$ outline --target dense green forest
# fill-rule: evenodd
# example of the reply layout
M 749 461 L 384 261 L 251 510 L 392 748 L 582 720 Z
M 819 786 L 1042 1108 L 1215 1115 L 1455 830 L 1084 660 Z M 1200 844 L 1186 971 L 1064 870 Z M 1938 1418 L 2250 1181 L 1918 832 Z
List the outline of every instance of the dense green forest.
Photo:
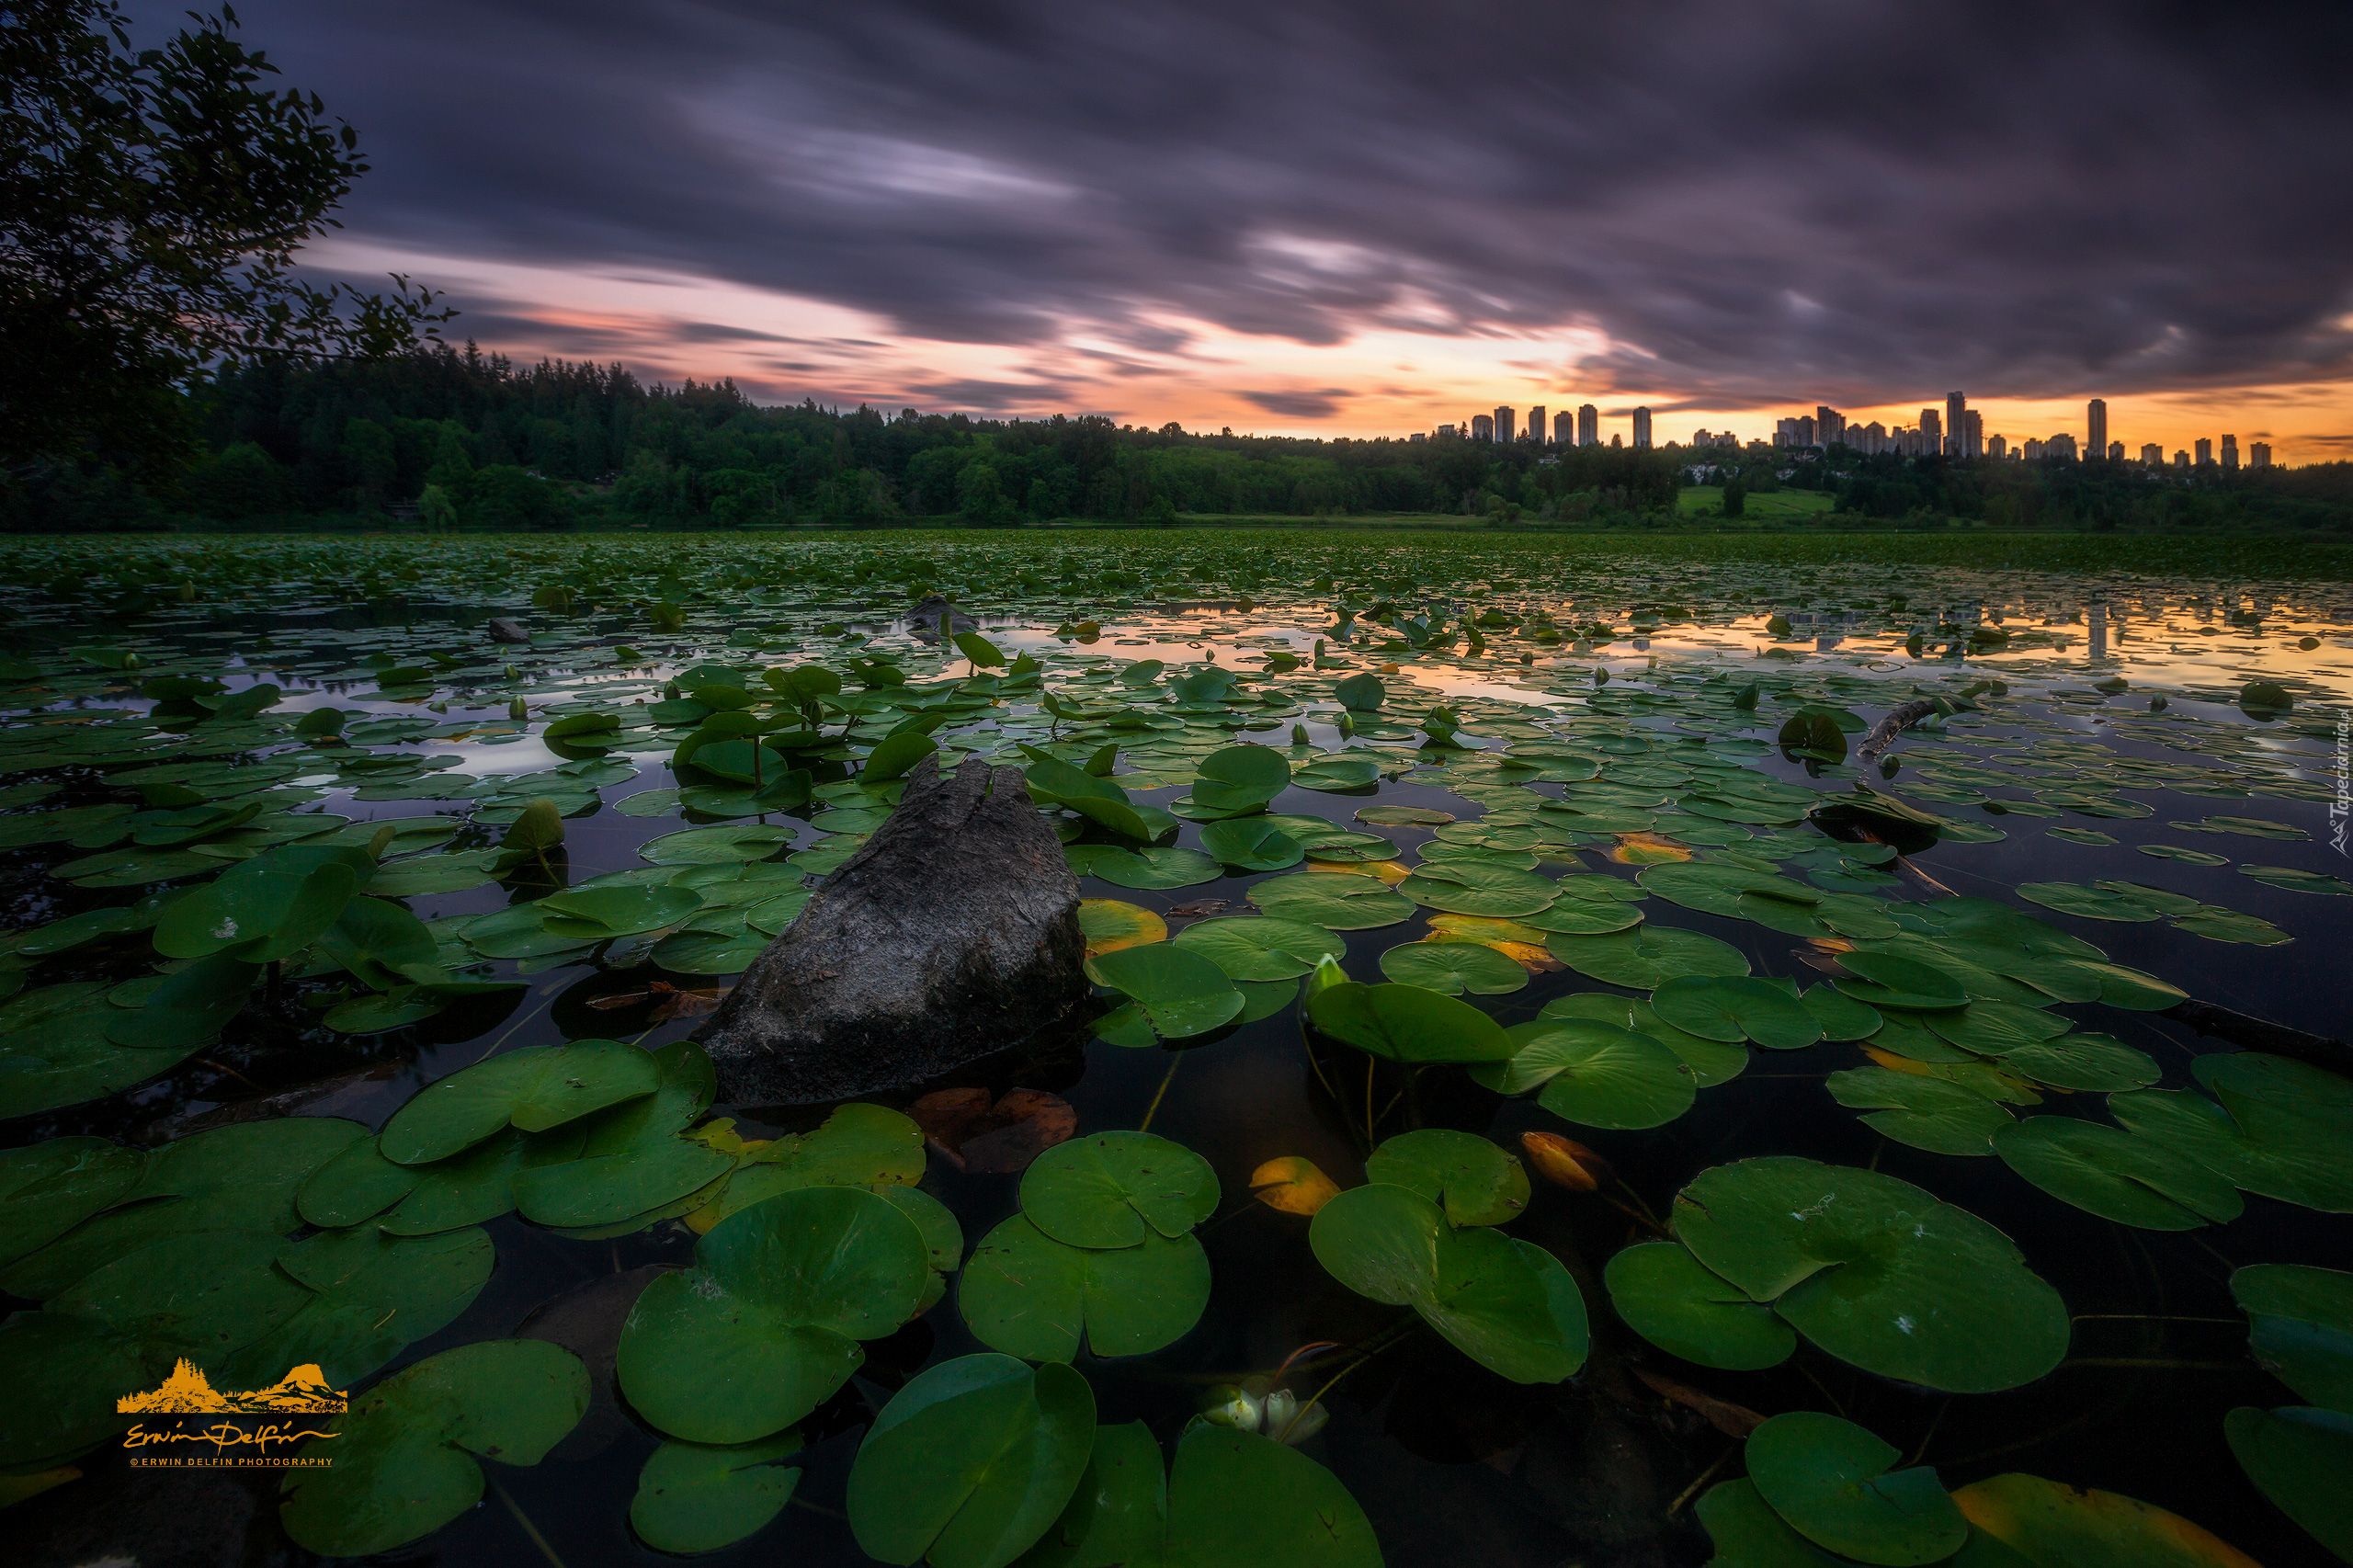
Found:
M 2127 465 L 1955 461 L 1752 449 L 1548 449 L 1530 444 L 1265 437 L 1119 426 L 1097 415 L 1025 420 L 755 404 L 730 382 L 647 386 L 621 367 L 553 361 L 520 369 L 501 357 L 435 343 L 381 361 L 228 364 L 188 394 L 186 413 L 204 455 L 176 476 L 142 484 L 97 460 L 49 466 L 0 490 L 0 525 L 16 531 L 218 527 L 417 526 L 446 528 L 696 528 L 955 520 L 987 528 L 1069 519 L 1173 524 L 1182 515 L 1219 517 L 1449 514 L 1499 526 L 1668 528 L 1683 485 L 1724 485 L 1722 512 L 1680 519 L 1681 527 L 1739 527 L 1745 495 L 1782 488 L 1830 490 L 1836 505 L 1801 526 L 1947 526 L 1948 517 L 2004 528 L 2347 528 L 2353 519 L 2353 463 L 2177 478 Z

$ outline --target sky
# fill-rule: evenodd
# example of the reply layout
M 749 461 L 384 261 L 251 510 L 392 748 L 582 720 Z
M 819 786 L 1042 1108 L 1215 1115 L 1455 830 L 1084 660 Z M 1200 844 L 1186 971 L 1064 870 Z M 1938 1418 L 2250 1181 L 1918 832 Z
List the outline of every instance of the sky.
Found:
M 1960 389 L 2011 440 L 2084 429 L 2084 400 L 2105 397 L 2111 438 L 2172 449 L 2227 431 L 2299 462 L 2353 455 L 2353 6 L 1658 0 L 1605 6 L 1317 0 L 1059 1 L 244 0 L 244 38 L 358 129 L 373 165 L 309 262 L 324 277 L 410 274 L 464 312 L 448 331 L 512 356 L 620 361 L 649 380 L 733 378 L 757 400 L 1010 416 L 1102 413 L 1123 424 L 1317 436 L 1402 436 L 1506 404 L 1600 408 L 1605 439 L 1646 404 L 1662 441 L 1723 427 L 1753 438 L 1821 403 L 1894 426 Z

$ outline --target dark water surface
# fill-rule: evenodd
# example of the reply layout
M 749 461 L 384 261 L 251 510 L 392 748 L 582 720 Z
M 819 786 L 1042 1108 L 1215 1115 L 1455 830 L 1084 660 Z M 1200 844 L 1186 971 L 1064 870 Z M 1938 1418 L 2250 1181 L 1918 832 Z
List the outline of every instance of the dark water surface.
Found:
M 1054 638 L 1065 613 L 969 596 L 988 638 L 1051 656 L 1050 675 L 1131 658 L 1236 663 L 1319 637 L 1355 671 L 1392 664 L 1392 709 L 1456 701 L 1473 751 L 1512 743 L 1487 731 L 1524 703 L 1587 735 L 1597 716 L 1669 739 L 1685 721 L 1677 694 L 1718 667 L 1735 680 L 1847 678 L 1834 690 L 1868 722 L 1925 684 L 2006 683 L 1986 711 L 1898 744 L 1894 792 L 1955 755 L 2000 769 L 2068 739 L 2126 756 L 2245 774 L 2246 797 L 2122 784 L 2147 815 L 2025 814 L 1906 795 L 1919 808 L 2006 831 L 1997 842 L 1945 842 L 1911 858 L 1954 894 L 2006 901 L 2201 999 L 2323 1035 L 2346 1035 L 2353 898 L 2292 892 L 2239 873 L 2239 861 L 2348 876 L 2330 812 L 2353 643 L 2343 590 L 2134 579 L 2099 586 L 1905 569 L 1910 605 L 1890 612 L 1881 583 L 1785 596 L 1764 574 L 1731 573 L 1711 606 L 1627 630 L 1651 589 L 1420 585 L 1387 595 L 1403 605 L 1550 608 L 1556 621 L 1611 620 L 1612 639 L 1383 652 L 1377 624 L 1336 639 L 1329 596 L 1190 600 L 1172 591 L 1103 601 L 1097 639 Z M 1422 1331 L 1353 1370 L 1325 1395 L 1331 1424 L 1305 1446 L 1362 1504 L 1391 1565 L 1699 1564 L 1711 1553 L 1689 1504 L 1698 1485 L 1741 1473 L 1738 1443 L 1637 1380 L 1641 1369 L 1759 1413 L 1832 1409 L 1870 1428 L 1954 1487 L 2013 1470 L 2141 1498 L 2199 1523 L 2271 1568 L 2329 1559 L 2249 1483 L 2222 1438 L 2228 1411 L 2296 1402 L 2251 1359 L 2227 1276 L 2245 1263 L 2353 1264 L 2353 1221 L 2253 1195 L 2234 1222 L 2177 1233 L 2128 1228 L 2055 1200 L 1995 1159 L 1941 1156 L 1879 1137 L 1824 1089 L 1824 1075 L 1864 1062 L 1853 1043 L 1765 1052 L 1669 1125 L 1641 1132 L 1579 1128 L 1440 1067 L 1414 1081 L 1381 1068 L 1382 1132 L 1455 1127 L 1518 1150 L 1523 1131 L 1565 1132 L 1606 1156 L 1632 1199 L 1659 1215 L 1699 1171 L 1757 1154 L 1797 1154 L 1901 1176 L 2006 1232 L 2077 1316 L 2070 1358 L 2043 1381 L 2006 1393 L 1951 1397 L 1877 1379 L 1808 1348 L 1769 1372 L 1711 1371 L 1650 1348 L 1614 1314 L 1598 1276 L 1612 1253 L 1649 1236 L 1631 1203 L 1541 1184 L 1513 1232 L 1560 1256 L 1584 1289 L 1594 1341 L 1586 1370 L 1560 1387 L 1511 1384 Z M 540 646 L 512 653 L 480 642 L 484 613 L 531 613 L 521 593 L 456 597 L 426 586 L 354 606 L 318 591 L 264 606 L 168 604 L 88 632 L 38 594 L 19 604 L 19 651 L 47 669 L 85 641 L 144 650 L 142 672 L 87 671 L 20 723 L 94 710 L 143 714 L 142 676 L 203 665 L 285 687 L 279 719 L 319 706 L 458 722 L 644 701 L 694 663 L 795 664 L 835 655 L 835 621 L 902 653 L 919 681 L 965 673 L 867 595 L 813 587 L 764 615 L 768 642 L 726 644 L 737 609 L 696 602 L 689 630 L 665 637 L 626 610 L 532 619 Z M 1252 1200 L 1250 1173 L 1274 1156 L 1305 1155 L 1345 1188 L 1362 1181 L 1364 1147 L 1309 1061 L 1354 1086 L 1365 1058 L 1307 1036 L 1293 1007 L 1179 1048 L 1132 1050 L 1096 1040 L 1078 1053 L 996 1070 L 991 1086 L 1043 1088 L 1068 1098 L 1085 1132 L 1150 1125 L 1210 1161 L 1225 1196 L 1201 1233 L 1215 1284 L 1195 1330 L 1154 1356 L 1084 1364 L 1105 1424 L 1141 1419 L 1171 1439 L 1211 1385 L 1272 1369 L 1304 1345 L 1370 1341 L 1401 1318 L 1334 1281 L 1306 1247 L 1307 1221 Z M 74 1132 L 153 1142 L 259 1097 L 317 1086 L 295 1108 L 379 1125 L 423 1086 L 494 1051 L 601 1036 L 664 1045 L 698 1026 L 585 1005 L 663 976 L 681 986 L 728 984 L 731 975 L 498 961 L 528 987 L 383 1034 L 331 1035 L 304 1015 L 233 1026 L 219 1045 L 140 1089 L 0 1125 L 7 1148 Z M 451 1565 L 654 1562 L 626 1518 L 640 1468 L 659 1441 L 600 1383 L 588 1417 L 542 1464 L 496 1467 L 483 1506 L 395 1557 Z M 675 1220 L 610 1241 L 563 1240 L 510 1215 L 490 1223 L 497 1271 L 464 1315 L 391 1364 L 518 1331 L 606 1353 L 649 1268 L 689 1263 L 697 1237 Z M 805 1424 L 804 1477 L 781 1517 L 713 1562 L 862 1563 L 841 1511 L 847 1471 L 870 1414 L 918 1369 L 980 1349 L 949 1297 L 869 1352 L 865 1370 Z M 2136 881 L 2270 921 L 2294 939 L 2271 945 L 2211 940 L 2165 921 L 2091 921 L 2019 900 L 2018 884 Z M 626 815 L 618 802 L 673 784 L 661 737 L 614 755 L 641 769 L 564 825 L 570 881 L 635 866 L 643 841 L 683 826 L 680 813 Z M 84 851 L 55 843 L 0 852 L 12 931 L 146 892 L 77 888 L 45 873 Z M 1819 980 L 1822 950 L 1803 938 L 1651 899 L 1648 918 L 1731 943 L 1759 975 Z M 2154 1014 L 2086 1004 L 2065 1015 L 2148 1053 L 2179 1088 L 2196 1055 L 2227 1048 Z M 1268 809 L 1341 820 L 1367 804 L 1427 806 L 1475 820 L 1483 806 L 1407 772 L 1358 797 L 1291 789 Z M 105 1448 L 79 1462 L 86 1477 L 17 1506 L 29 1540 L 139 1486 Z M 924 1186 L 956 1212 L 969 1246 L 1016 1210 L 1017 1176 L 964 1175 L 936 1156 Z M 502 741 L 420 739 L 405 749 L 460 758 L 449 777 L 528 774 L 560 763 L 535 733 Z M 296 777 L 312 810 L 363 821 L 468 812 L 466 800 L 370 801 Z M 377 696 L 365 654 L 462 651 L 423 698 Z M 1216 900 L 1247 915 L 1247 876 L 1160 892 L 1083 882 L 1084 894 L 1165 910 Z M 145 973 L 137 941 L 46 959 L 34 983 Z M 1617 989 L 1558 969 L 1510 994 L 1470 999 L 1509 1025 L 1556 996 Z M 1343 747 L 1335 705 L 1319 694 L 1250 739 Z M 1421 910 L 1407 924 L 1347 934 L 1350 976 L 1378 979 L 1380 954 L 1426 933 Z M 113 799 L 99 767 L 54 765 L 4 776 L 64 783 L 41 809 Z M 407 900 L 428 921 L 486 913 L 523 895 L 497 885 Z M 1850 789 L 1853 770 L 1751 754 L 1745 766 L 1827 792 Z M 2293 682 L 2292 712 L 2253 715 L 2232 699 L 2253 676 Z M 2026 635 L 2012 648 L 1939 655 L 1990 617 Z M 2286 824 L 2296 838 L 2184 831 L 2222 813 Z M 1633 878 L 1603 835 L 1562 867 Z M 2055 1092 L 2037 1110 L 2105 1119 L 2102 1094 Z M 2192 846 L 2232 862 L 2210 867 L 2134 854 L 2141 843 Z M 814 1128 L 824 1107 L 780 1125 L 739 1119 L 745 1136 Z M 988 750 L 994 717 L 941 733 Z M 1410 861 L 1430 829 L 1382 826 Z M 1399 762 L 1427 768 L 1446 759 L 1392 740 Z M 1162 807 L 1188 791 L 1174 782 L 1131 792 Z M 2055 827 L 2109 835 L 2107 846 L 2051 837 Z M 2026 776 L 1989 794 L 2031 804 Z M 1925 624 L 1929 644 L 1915 661 L 1903 637 Z M 1908 879 L 1889 898 L 1930 896 Z

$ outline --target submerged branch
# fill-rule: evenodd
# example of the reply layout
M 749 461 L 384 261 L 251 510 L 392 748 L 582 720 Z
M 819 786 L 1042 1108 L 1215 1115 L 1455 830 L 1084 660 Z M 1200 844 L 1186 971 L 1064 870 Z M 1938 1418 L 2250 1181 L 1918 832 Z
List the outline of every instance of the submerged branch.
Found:
M 2196 999 L 2187 999 L 2156 1015 L 2184 1023 L 2200 1034 L 2250 1050 L 2295 1059 L 2353 1078 L 2353 1045 L 2295 1029 Z

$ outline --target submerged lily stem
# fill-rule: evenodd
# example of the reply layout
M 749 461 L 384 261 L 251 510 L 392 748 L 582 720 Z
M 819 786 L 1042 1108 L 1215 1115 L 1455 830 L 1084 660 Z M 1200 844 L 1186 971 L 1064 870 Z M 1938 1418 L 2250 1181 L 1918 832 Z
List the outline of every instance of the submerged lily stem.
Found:
M 1729 1447 L 1673 1501 L 1666 1511 L 1666 1517 L 1671 1519 L 1741 1449 L 1741 1444 L 1736 1442 Z
M 1138 1131 L 1147 1131 L 1184 1058 L 1183 1053 L 1173 1054 L 1167 1070 L 1139 1123 Z
M 1614 1198 L 1605 1196 L 1604 1200 L 1643 1228 L 1661 1237 L 1668 1237 L 1672 1234 L 1667 1229 L 1654 1218 Z
M 503 1504 L 541 1554 L 553 1568 L 565 1568 L 565 1564 L 528 1516 L 504 1486 L 494 1478 L 490 1483 Z
M 1910 1459 L 1905 1461 L 1907 1467 L 1918 1466 L 1952 1402 L 1949 1398 L 1940 1403 L 1935 1415 Z

